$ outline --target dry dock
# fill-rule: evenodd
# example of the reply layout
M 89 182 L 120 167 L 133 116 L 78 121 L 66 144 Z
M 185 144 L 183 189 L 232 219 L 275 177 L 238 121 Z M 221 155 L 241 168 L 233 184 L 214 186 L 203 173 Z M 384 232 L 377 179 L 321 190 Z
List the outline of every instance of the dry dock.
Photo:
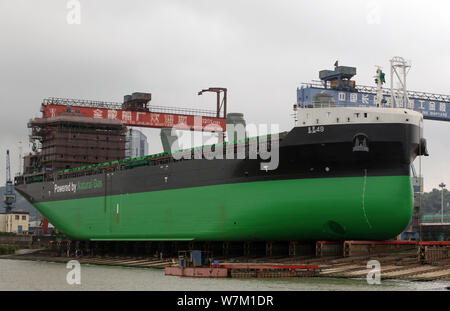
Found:
M 298 277 L 365 278 L 373 267 L 368 265 L 369 261 L 375 260 L 379 262 L 381 271 L 381 279 L 398 279 L 428 281 L 439 280 L 450 281 L 450 242 L 424 242 L 420 244 L 413 242 L 356 242 L 348 241 L 340 243 L 319 241 L 311 245 L 291 242 L 285 245 L 269 244 L 260 246 L 245 244 L 239 249 L 239 244 L 229 244 L 213 247 L 209 244 L 209 249 L 216 249 L 214 259 L 221 264 L 215 268 L 228 269 L 233 277 L 290 277 L 295 276 L 288 270 L 267 270 L 267 265 L 290 266 L 313 266 L 318 268 L 312 273 L 298 273 Z M 22 250 L 12 255 L 2 255 L 0 259 L 12 259 L 57 262 L 65 263 L 74 258 L 82 264 L 121 266 L 127 267 L 163 269 L 167 267 L 178 267 L 177 258 L 173 253 L 164 256 L 162 252 L 157 252 L 152 255 L 131 251 L 130 245 L 114 247 L 125 251 L 112 254 L 103 253 L 94 255 L 88 252 L 73 251 L 69 244 L 59 243 L 60 248 L 28 250 Z M 184 270 L 185 275 L 192 276 L 199 272 Z M 199 249 L 206 245 L 192 244 L 192 249 Z M 223 272 L 216 271 L 216 277 L 222 276 Z

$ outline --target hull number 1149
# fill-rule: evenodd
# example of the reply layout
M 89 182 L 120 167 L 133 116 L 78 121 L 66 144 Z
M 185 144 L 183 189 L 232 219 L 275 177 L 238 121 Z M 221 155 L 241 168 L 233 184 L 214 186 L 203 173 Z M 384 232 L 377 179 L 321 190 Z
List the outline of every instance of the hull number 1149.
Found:
M 308 134 L 312 134 L 325 132 L 324 131 L 324 126 L 309 126 L 308 129 Z

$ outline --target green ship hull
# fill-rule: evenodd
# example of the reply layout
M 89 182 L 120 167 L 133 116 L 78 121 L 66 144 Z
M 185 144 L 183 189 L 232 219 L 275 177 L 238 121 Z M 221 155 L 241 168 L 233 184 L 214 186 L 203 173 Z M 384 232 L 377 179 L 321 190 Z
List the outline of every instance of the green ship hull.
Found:
M 358 177 L 309 178 L 250 182 L 214 185 L 74 199 L 57 201 L 35 202 L 35 206 L 53 225 L 73 239 L 99 241 L 242 241 L 342 240 L 354 239 L 365 240 L 383 240 L 393 238 L 407 226 L 411 218 L 413 206 L 413 194 L 410 176 L 370 176 Z

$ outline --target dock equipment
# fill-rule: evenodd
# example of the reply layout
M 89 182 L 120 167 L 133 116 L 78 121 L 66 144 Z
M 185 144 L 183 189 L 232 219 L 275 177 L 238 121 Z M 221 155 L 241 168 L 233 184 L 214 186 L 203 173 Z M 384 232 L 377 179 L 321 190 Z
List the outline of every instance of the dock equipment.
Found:
M 207 266 L 211 263 L 209 263 L 210 253 L 206 251 L 196 250 L 183 250 L 178 252 L 178 265 L 181 267 L 196 267 Z
M 138 111 L 145 112 L 149 112 L 149 103 L 151 99 L 151 93 L 146 93 L 136 92 L 131 95 L 128 95 L 124 96 L 124 101 L 122 105 L 122 109 L 125 110 Z
M 244 278 L 257 277 L 261 278 L 274 277 L 297 277 L 316 276 L 320 268 L 316 265 L 285 264 L 275 263 L 221 263 L 217 260 L 211 260 L 209 252 L 196 250 L 191 250 L 187 251 L 183 250 L 178 252 L 178 266 L 165 267 L 165 275 L 196 277 L 208 277 L 221 278 L 225 277 Z
M 124 135 L 126 126 L 154 128 L 162 129 L 161 136 L 165 152 L 172 152 L 176 136 L 169 135 L 172 128 L 183 130 L 217 132 L 219 136 L 219 142 L 223 142 L 226 129 L 227 89 L 218 87 L 201 90 L 199 96 L 205 92 L 217 92 L 217 110 L 193 109 L 169 107 L 150 105 L 152 93 L 135 92 L 130 95 L 125 95 L 123 103 L 89 100 L 58 98 L 48 98 L 43 100 L 41 107 L 42 117 L 31 120 L 28 125 L 31 130 L 30 140 L 33 144 L 33 153 L 24 158 L 24 175 L 32 175 L 33 181 L 37 182 L 42 181 L 41 176 L 33 176 L 38 172 L 50 172 L 123 159 L 126 155 L 127 139 Z
M 343 247 L 344 245 L 343 253 L 344 257 L 348 257 L 360 255 L 367 255 L 384 253 L 397 250 L 406 250 L 413 249 L 417 247 L 417 242 L 413 241 L 345 241 Z
M 317 241 L 316 244 L 316 257 L 329 256 L 341 256 L 343 252 L 343 242 L 341 241 Z
M 55 241 L 50 243 L 50 247 L 54 255 L 50 259 L 48 251 L 30 258 L 37 260 L 44 260 L 66 262 L 69 257 L 76 258 L 82 263 L 113 265 L 147 268 L 165 268 L 165 275 L 189 277 L 214 278 L 271 278 L 294 277 L 330 277 L 365 278 L 370 270 L 367 266 L 368 260 L 378 260 L 381 265 L 382 279 L 400 278 L 405 279 L 438 280 L 436 279 L 450 280 L 450 242 L 441 242 L 433 241 L 425 242 L 403 241 L 344 241 L 344 247 L 349 244 L 350 248 L 343 252 L 351 251 L 343 256 L 329 256 L 316 257 L 312 252 L 312 248 L 301 248 L 295 257 L 285 257 L 281 256 L 269 257 L 262 255 L 249 257 L 245 256 L 241 246 L 241 253 L 231 257 L 225 257 L 220 252 L 221 247 L 214 247 L 218 257 L 214 260 L 205 253 L 205 257 L 199 249 L 205 249 L 207 244 L 195 243 L 195 249 L 183 248 L 192 242 L 179 243 L 157 242 L 150 243 L 140 242 L 129 242 Z M 320 241 L 322 246 L 329 247 L 339 245 L 331 241 Z M 180 264 L 175 258 L 176 254 L 183 255 L 186 261 Z M 173 252 L 160 257 L 160 252 L 170 251 L 172 248 Z M 306 243 L 288 243 L 300 246 L 306 246 Z
M 131 95 L 125 95 L 123 103 L 100 101 L 76 99 L 56 98 L 48 98 L 43 100 L 41 107 L 43 118 L 50 118 L 58 116 L 66 111 L 68 106 L 72 110 L 80 113 L 90 118 L 112 120 L 119 120 L 126 126 L 144 127 L 153 128 L 174 128 L 186 130 L 203 131 L 212 131 L 223 132 L 226 128 L 226 88 L 210 88 L 199 92 L 199 96 L 205 92 L 216 92 L 218 97 L 217 102 L 217 111 L 211 110 L 182 108 L 158 106 L 149 104 L 151 97 L 151 93 L 146 93 L 136 92 Z M 224 94 L 221 103 L 220 98 L 222 93 Z
M 434 241 L 432 242 L 420 242 L 418 250 L 418 261 L 422 263 L 429 263 L 431 264 L 439 261 L 445 259 L 450 259 L 450 241 Z
M 331 89 L 340 90 L 353 91 L 353 92 L 357 91 L 355 88 L 355 81 L 351 80 L 352 77 L 356 75 L 356 67 L 340 66 L 338 65 L 338 61 L 335 61 L 335 70 L 321 70 L 319 73 L 319 77 L 324 83 L 325 89 L 329 85 Z
M 297 107 L 374 107 L 381 106 L 386 107 L 410 109 L 421 112 L 425 119 L 443 121 L 450 121 L 450 95 L 431 93 L 419 91 L 411 91 L 407 90 L 406 81 L 407 74 L 411 68 L 411 63 L 405 60 L 401 57 L 396 56 L 390 59 L 391 67 L 390 87 L 381 87 L 385 80 L 385 75 L 379 66 L 375 77 L 377 86 L 372 86 L 356 85 L 354 80 L 350 80 L 356 73 L 356 67 L 339 66 L 337 62 L 335 64 L 335 70 L 323 70 L 319 72 L 319 76 L 320 80 L 314 80 L 310 83 L 303 83 L 297 90 Z
M 216 117 L 220 119 L 220 113 L 223 108 L 223 115 L 226 116 L 227 114 L 227 89 L 225 88 L 218 87 L 214 87 L 212 88 L 204 89 L 198 92 L 198 96 L 203 95 L 203 93 L 208 92 L 216 93 L 217 97 L 217 113 Z M 222 100 L 221 101 L 221 96 L 222 92 L 223 94 Z
M 261 278 L 296 277 L 311 277 L 319 275 L 319 269 L 318 265 L 285 264 L 257 263 L 224 263 L 222 264 L 213 264 L 211 268 L 216 268 L 227 269 L 229 277 L 236 278 L 250 278 L 254 277 Z
M 279 264 L 261 263 L 216 263 L 208 267 L 195 267 L 173 266 L 165 268 L 165 274 L 175 276 L 198 277 L 223 278 L 229 277 L 230 278 L 270 278 L 293 277 L 313 277 L 319 275 L 319 269 L 318 265 Z

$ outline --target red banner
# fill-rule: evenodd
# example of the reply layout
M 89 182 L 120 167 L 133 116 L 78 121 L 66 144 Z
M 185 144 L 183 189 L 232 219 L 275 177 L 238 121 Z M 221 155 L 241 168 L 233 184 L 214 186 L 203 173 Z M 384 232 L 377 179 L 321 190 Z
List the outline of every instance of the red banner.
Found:
M 90 118 L 120 120 L 125 125 L 130 126 L 156 128 L 175 128 L 188 130 L 207 131 L 226 131 L 226 119 L 224 118 L 199 116 L 176 114 L 153 112 L 144 112 L 98 108 L 71 106 L 72 110 L 78 110 L 84 115 Z M 66 106 L 49 104 L 51 105 L 42 105 L 43 117 L 49 118 L 58 116 L 62 113 L 66 111 Z

